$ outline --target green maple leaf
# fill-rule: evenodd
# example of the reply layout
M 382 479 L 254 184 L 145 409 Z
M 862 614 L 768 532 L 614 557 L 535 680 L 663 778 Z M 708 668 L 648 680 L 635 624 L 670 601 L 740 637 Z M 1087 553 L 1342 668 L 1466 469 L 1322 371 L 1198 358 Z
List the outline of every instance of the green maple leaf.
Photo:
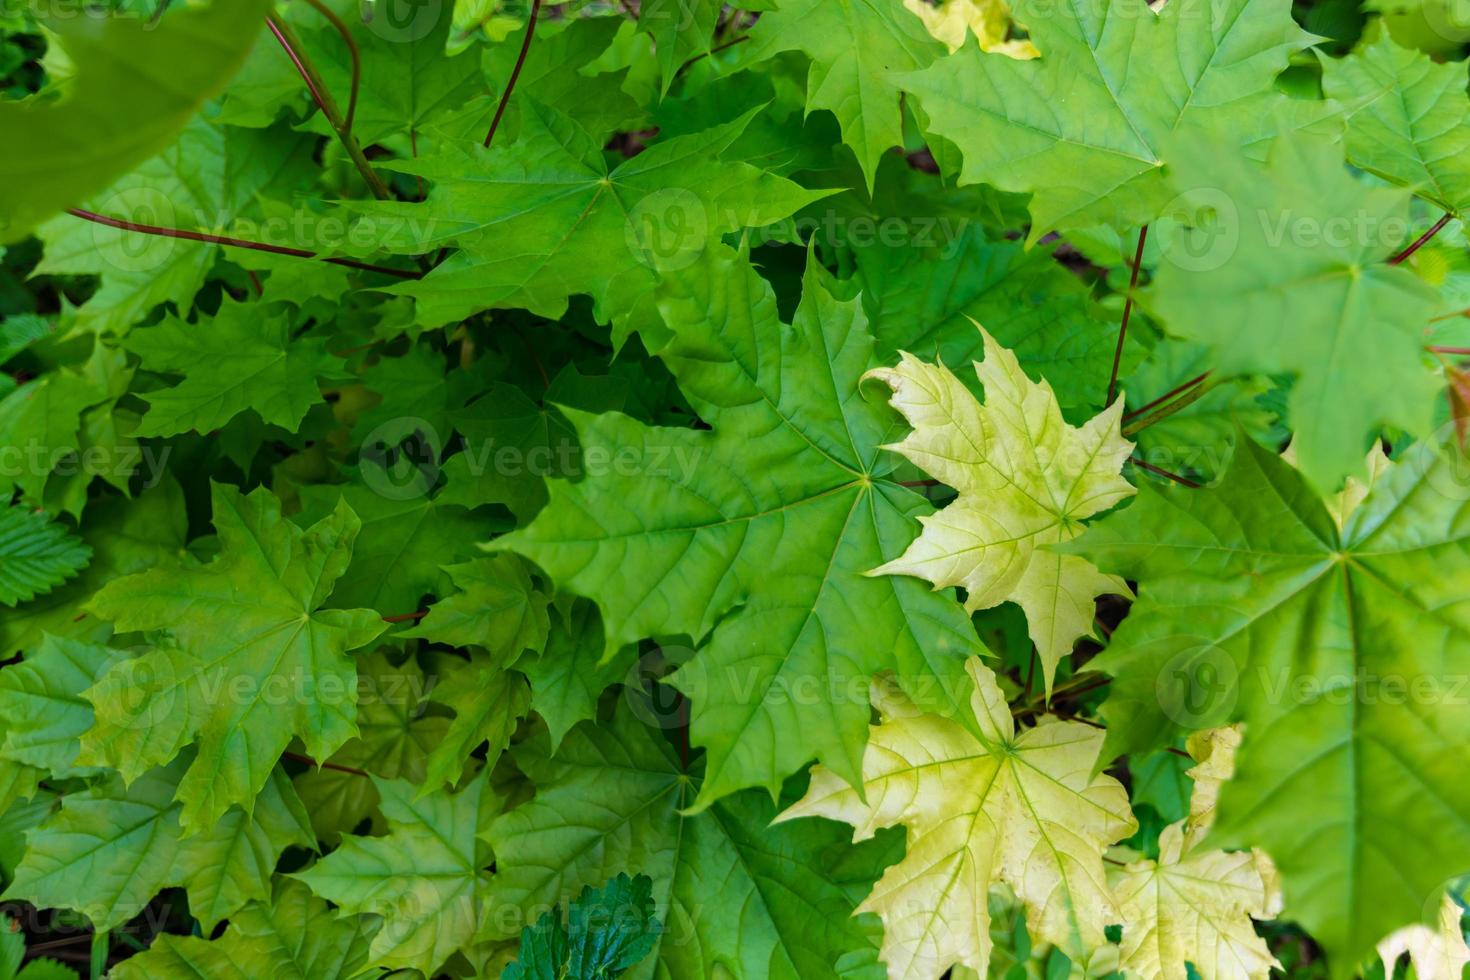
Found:
M 180 784 L 181 822 L 190 831 L 210 825 L 233 804 L 250 804 L 293 735 L 299 735 L 314 758 L 326 758 L 355 733 L 356 670 L 347 652 L 367 644 L 387 627 L 374 611 L 321 609 L 349 561 L 360 522 L 345 504 L 304 532 L 281 518 L 279 502 L 262 488 L 245 497 L 226 485 L 213 485 L 213 515 L 222 555 L 212 563 L 188 570 L 158 569 L 113 581 L 92 600 L 92 608 L 123 631 L 168 630 L 177 646 L 163 645 L 112 669 L 88 692 L 98 723 L 83 739 L 82 764 L 108 764 L 130 778 L 173 758 L 184 746 L 198 741 L 199 755 Z
M 534 925 L 526 927 L 521 936 L 519 958 L 502 974 L 503 980 L 558 980 L 567 976 L 589 980 L 614 980 L 645 958 L 657 942 L 659 927 L 652 901 L 652 880 L 642 874 L 633 879 L 622 873 L 599 889 L 588 887 L 570 904 L 564 923 L 560 907 L 543 915 Z
M 1051 232 L 1107 223 L 1121 230 L 1154 220 L 1172 196 L 1164 180 L 1162 148 L 1170 133 L 1184 126 L 1209 127 L 1217 151 L 1220 135 L 1239 146 L 1259 137 L 1287 98 L 1272 87 L 1293 53 L 1309 46 L 1314 39 L 1293 22 L 1289 0 L 1185 0 L 1145 12 L 1130 0 L 1106 0 L 1100 5 L 1071 0 L 1055 5 L 1036 0 L 1017 0 L 1011 7 L 1042 56 L 1023 62 L 966 45 L 922 73 L 902 76 L 899 85 L 919 98 L 931 131 L 957 144 L 963 155 L 963 182 L 984 182 L 1007 191 L 1032 192 L 1030 241 Z
M 370 941 L 376 929 L 364 916 L 340 916 L 299 882 L 281 877 L 269 902 L 250 903 L 231 918 L 228 930 L 215 941 L 191 936 L 160 935 L 147 950 L 119 964 L 108 974 L 116 980 L 258 980 L 267 976 L 276 980 L 352 980 L 371 975 L 367 968 Z
M 305 185 L 313 176 L 301 156 L 316 137 L 280 129 L 258 131 L 215 125 L 201 118 L 190 123 L 173 143 L 82 204 L 87 210 L 122 221 L 214 234 L 240 231 L 245 238 L 259 238 L 265 230 L 253 220 L 263 218 L 262 197 L 289 192 Z M 72 330 L 123 334 L 159 304 L 168 301 L 184 312 L 203 285 L 223 247 L 165 236 L 143 235 L 60 214 L 37 229 L 46 251 L 36 273 L 100 276 L 99 289 L 75 311 Z M 264 236 L 289 239 L 282 244 L 299 244 L 290 232 Z M 236 227 L 242 219 L 252 219 L 248 227 Z M 284 228 L 291 229 L 291 217 L 284 217 Z
M 873 345 L 859 302 L 834 300 L 810 266 L 802 305 L 790 327 L 780 323 L 772 290 L 743 259 L 724 249 L 660 287 L 659 306 L 675 337 L 659 354 L 712 432 L 648 427 L 617 413 L 591 415 L 569 411 L 590 470 L 580 482 L 553 481 L 550 503 L 529 526 L 492 542 L 536 560 L 560 588 L 596 601 L 606 627 L 605 657 L 645 636 L 685 633 L 708 644 L 671 682 L 693 699 L 692 734 L 711 754 L 699 806 L 744 786 L 765 785 L 774 796 L 785 777 L 813 756 L 856 779 L 869 710 L 864 697 L 846 695 L 880 670 L 895 670 L 906 683 L 949 705 L 963 683 L 962 658 L 981 649 L 970 624 L 953 598 L 901 577 L 871 578 L 864 574 L 907 546 L 926 502 L 896 483 L 880 447 L 894 420 L 887 410 L 858 396 L 859 377 L 872 365 Z M 833 698 L 798 693 L 814 686 Z
M 764 795 L 753 790 L 723 799 L 696 816 L 687 811 L 699 791 L 700 766 L 683 767 L 676 749 L 623 704 L 609 725 L 578 725 L 553 756 L 544 734 L 513 750 L 514 759 L 536 786 L 535 798 L 498 818 L 487 833 L 498 862 L 489 898 L 497 904 L 530 911 L 557 905 L 625 870 L 651 878 L 653 900 L 665 924 L 652 956 L 629 974 L 631 978 L 733 975 L 788 980 L 832 980 L 845 974 L 843 965 L 873 948 L 864 922 L 853 920 L 854 888 L 866 888 L 890 854 L 892 840 L 849 849 L 836 825 L 811 820 L 795 826 L 769 827 L 776 810 Z M 516 922 L 510 916 L 492 916 L 486 926 L 502 935 L 514 935 Z M 718 882 L 719 903 L 711 905 L 711 882 Z
M 9 506 L 0 512 L 0 603 L 13 607 L 50 592 L 85 568 L 92 556 L 91 549 L 63 526 L 49 521 L 45 515 L 21 506 Z
M 1201 140 L 1180 140 L 1170 157 L 1184 212 L 1197 226 L 1193 245 L 1187 235 L 1164 255 L 1149 302 L 1172 332 L 1211 346 L 1213 368 L 1220 374 L 1287 373 L 1297 375 L 1287 405 L 1302 470 L 1323 490 L 1334 490 L 1345 475 L 1361 472 L 1364 453 L 1381 426 L 1392 425 L 1422 436 L 1431 426 L 1433 400 L 1440 386 L 1422 350 L 1427 323 L 1438 307 L 1436 291 L 1407 270 L 1383 263 L 1402 243 L 1407 192 L 1363 186 L 1343 169 L 1340 147 L 1309 137 L 1283 137 L 1274 143 L 1265 169 Z
M 406 28 L 397 28 L 390 22 L 396 14 L 383 10 L 371 11 L 355 3 L 338 3 L 357 45 L 362 70 L 353 134 L 362 145 L 400 145 L 406 153 L 414 153 L 422 138 L 444 126 L 476 99 L 490 94 L 476 51 L 449 56 L 445 50 L 453 19 L 453 5 L 413 11 Z M 352 64 L 347 46 L 331 27 L 321 27 L 313 32 L 312 53 L 330 92 L 349 92 L 352 82 Z M 325 134 L 332 132 L 320 115 L 313 118 L 314 128 Z M 476 115 L 486 112 L 494 104 L 484 97 Z M 388 19 L 388 25 L 369 20 Z
M 475 555 L 474 542 L 491 531 L 490 523 L 459 506 L 445 505 L 424 494 L 380 493 L 384 471 L 367 462 L 362 465 L 367 484 L 302 487 L 301 494 L 305 509 L 296 521 L 304 526 L 328 516 L 337 506 L 346 506 L 357 515 L 363 527 L 352 553 L 352 559 L 334 589 L 331 605 L 338 608 L 371 608 L 391 617 L 417 612 L 424 594 L 445 592 L 443 564 L 451 560 Z
M 453 710 L 454 716 L 428 756 L 422 793 L 458 782 L 471 753 L 486 744 L 486 758 L 492 765 L 509 744 L 519 722 L 528 713 L 532 694 L 523 676 L 496 663 L 496 658 L 471 650 L 469 660 L 442 657 L 430 701 Z
M 525 562 L 513 555 L 497 555 L 457 565 L 445 566 L 444 570 L 460 591 L 434 604 L 425 618 L 414 628 L 398 635 L 431 640 L 453 646 L 476 646 L 485 648 L 499 661 L 511 664 L 523 651 L 544 649 L 549 627 L 548 598 L 537 590 Z
M 92 726 L 94 719 L 92 708 L 81 696 L 121 655 L 120 651 L 101 645 L 45 636 L 40 645 L 22 661 L 0 672 L 0 713 L 10 719 L 0 746 L 0 757 L 50 771 L 53 775 L 64 776 L 72 766 L 80 749 L 78 738 Z
M 0 494 L 8 495 L 19 488 L 25 501 L 41 506 L 46 503 L 46 491 L 56 465 L 80 451 L 82 443 L 82 419 L 86 410 L 108 400 L 108 394 L 83 373 L 64 368 L 20 385 L 0 397 L 0 438 L 11 451 L 0 474 Z
M 311 817 L 313 827 L 320 839 L 335 844 L 343 834 L 358 829 L 365 819 L 381 825 L 378 807 L 380 798 L 374 782 L 360 774 L 366 772 L 384 779 L 403 780 L 420 786 L 427 782 L 430 756 L 442 744 L 449 727 L 449 718 L 427 712 L 431 681 L 412 656 L 396 664 L 385 647 L 358 658 L 359 696 L 356 722 L 358 733 L 327 760 L 334 768 L 323 767 L 302 772 L 293 782 Z
M 417 969 L 431 975 L 459 948 L 470 943 L 487 911 L 485 895 L 490 857 L 479 837 L 500 807 L 500 800 L 488 786 L 488 769 L 456 793 L 438 791 L 420 799 L 410 783 L 373 778 L 390 831 L 386 837 L 345 837 L 341 847 L 307 870 L 294 876 L 347 913 L 368 912 L 383 917 L 384 925 L 371 941 L 370 964 L 377 967 Z
M 572 294 L 591 292 L 607 318 L 646 307 L 658 263 L 687 264 L 726 232 L 774 222 L 831 192 L 810 191 L 744 163 L 724 163 L 718 158 L 742 133 L 752 114 L 705 132 L 656 143 L 637 156 L 610 168 L 600 146 L 578 123 L 548 107 L 523 99 L 521 134 L 515 143 L 487 150 L 459 148 L 416 161 L 395 163 L 397 169 L 435 181 L 425 205 L 359 204 L 354 208 L 367 214 L 411 218 L 425 226 L 417 236 L 390 238 L 385 246 L 419 254 L 452 243 L 461 249 L 420 281 L 393 286 L 391 292 L 416 297 L 419 322 L 435 326 L 495 307 L 521 307 L 552 318 L 561 317 Z
M 1470 720 L 1452 695 L 1459 663 L 1470 651 L 1470 627 L 1458 601 L 1465 576 L 1463 459 L 1425 443 L 1380 475 L 1342 527 L 1297 470 L 1242 436 L 1233 461 L 1215 489 L 1185 492 L 1145 485 L 1133 505 L 1092 527 L 1073 547 L 1104 569 L 1139 581 L 1139 601 L 1093 666 L 1115 676 L 1102 713 L 1108 724 L 1108 756 L 1169 743 L 1182 731 L 1238 720 L 1246 722 L 1235 777 L 1222 787 L 1211 844 L 1218 847 L 1260 847 L 1276 861 L 1284 877 L 1285 917 L 1302 923 L 1328 952 L 1335 976 L 1348 976 L 1380 936 L 1420 917 L 1450 868 L 1459 868 L 1470 848 L 1470 791 L 1450 770 L 1470 742 Z M 1403 806 L 1406 791 L 1418 802 Z
M 252 816 L 236 806 L 198 835 L 185 837 L 179 820 L 183 805 L 174 798 L 191 760 L 186 757 L 144 774 L 126 787 L 115 772 L 90 789 L 66 795 L 57 811 L 28 835 L 25 855 L 5 896 L 30 901 L 43 908 L 71 908 L 85 915 L 99 931 L 111 929 L 142 913 L 147 903 L 164 887 L 183 886 L 190 896 L 190 911 L 209 929 L 250 901 L 268 898 L 276 861 L 286 845 L 313 845 L 308 819 L 284 774 L 277 768 L 268 775 L 260 795 L 251 802 Z
M 521 102 L 529 100 L 544 106 L 555 106 L 579 122 L 593 138 L 606 139 L 616 132 L 642 129 L 645 112 L 624 89 L 629 88 L 627 64 L 616 66 L 607 63 L 621 37 L 625 51 L 630 40 L 626 20 L 616 11 L 613 16 L 596 16 L 584 8 L 581 16 L 558 21 L 540 17 L 535 38 L 523 63 L 498 140 L 519 133 Z M 489 48 L 483 59 L 492 92 L 503 92 L 519 59 L 523 30 L 518 30 L 504 41 Z M 473 136 L 483 138 L 483 128 Z
M 1049 384 L 1031 382 L 1014 356 L 978 327 L 984 341 L 985 360 L 973 366 L 986 395 L 983 407 L 948 368 L 905 355 L 897 368 L 878 368 L 868 374 L 893 388 L 892 403 L 914 428 L 902 442 L 889 447 L 958 492 L 958 498 L 938 513 L 918 518 L 925 529 L 903 555 L 873 570 L 874 574 L 920 576 L 940 588 L 961 586 L 967 590 L 966 609 L 976 612 L 1011 600 L 1023 608 L 1042 668 L 1042 680 L 1049 697 L 1056 668 L 1080 637 L 1094 635 L 1095 599 L 1099 594 L 1131 594 L 1124 580 L 1103 574 L 1080 558 L 1049 549 L 1082 533 L 1082 521 L 1115 505 L 1135 492 L 1119 471 L 1134 447 L 1120 436 L 1121 399 L 1077 429 L 1065 424 Z
M 270 6 L 266 0 L 212 3 L 208 8 L 178 11 L 154 24 L 135 17 L 82 18 L 59 16 L 46 21 L 75 73 L 63 98 L 0 102 L 0 134 L 7 145 L 27 148 L 24 154 L 11 154 L 0 168 L 0 243 L 19 240 L 44 218 L 83 199 L 163 148 L 245 60 Z
M 1345 59 L 1323 58 L 1323 93 L 1343 105 L 1347 123 L 1347 156 L 1355 165 L 1410 189 L 1447 211 L 1460 216 L 1470 204 L 1470 101 L 1466 96 L 1465 67 L 1456 63 L 1436 64 L 1424 54 L 1397 46 L 1385 30 L 1377 39 L 1362 45 Z
M 114 579 L 156 566 L 173 568 L 192 564 L 194 560 L 186 554 L 187 526 L 182 492 L 174 478 L 162 473 L 152 475 L 159 482 L 133 498 L 113 497 L 90 506 L 81 527 L 81 538 L 92 553 L 91 561 L 76 578 L 7 612 L 0 620 L 0 646 L 6 655 L 41 644 L 47 632 L 59 637 L 88 635 L 97 629 L 96 619 L 83 611 L 93 595 Z
M 752 31 L 751 60 L 790 50 L 801 50 L 812 59 L 807 80 L 807 111 L 824 108 L 833 112 L 841 126 L 844 142 L 854 151 L 871 192 L 881 156 L 904 143 L 899 74 L 924 69 L 944 54 L 945 48 L 931 37 L 921 21 L 896 0 L 779 0 L 773 13 L 764 14 Z
M 638 660 L 638 647 L 631 645 L 620 650 L 610 659 L 604 660 L 604 628 L 595 604 L 578 599 L 564 615 L 553 617 L 545 649 L 539 653 L 527 652 L 514 665 L 531 683 L 531 706 L 546 724 L 554 750 L 567 732 L 579 722 L 595 717 L 599 696 L 613 683 L 627 679 Z
M 135 435 L 166 436 L 188 431 L 211 432 L 246 410 L 253 410 L 264 422 L 295 432 L 312 406 L 322 401 L 316 379 L 346 380 L 338 359 L 329 354 L 325 337 L 292 338 L 293 325 L 282 309 L 225 300 L 214 317 L 201 316 L 194 324 L 172 315 L 156 326 L 131 332 L 123 345 L 141 358 L 143 370 L 183 376 L 177 385 L 141 395 L 150 407 Z
M 639 32 L 649 35 L 653 40 L 661 81 L 661 93 L 666 95 L 680 67 L 696 56 L 709 54 L 724 5 L 716 0 L 650 0 L 639 5 L 637 27 Z
M 1086 286 L 1052 257 L 1045 247 L 1027 250 L 1019 243 L 992 240 L 982 228 L 965 226 L 957 238 L 931 248 L 876 246 L 858 250 L 857 261 L 864 301 L 876 340 L 892 351 L 907 350 L 962 371 L 979 358 L 983 345 L 974 324 L 979 322 L 1001 345 L 1013 351 L 1030 376 L 1047 379 L 1064 408 L 1099 408 L 1106 394 L 1117 335 L 1116 317 L 1105 316 Z M 1139 350 L 1130 344 L 1124 364 L 1136 361 Z

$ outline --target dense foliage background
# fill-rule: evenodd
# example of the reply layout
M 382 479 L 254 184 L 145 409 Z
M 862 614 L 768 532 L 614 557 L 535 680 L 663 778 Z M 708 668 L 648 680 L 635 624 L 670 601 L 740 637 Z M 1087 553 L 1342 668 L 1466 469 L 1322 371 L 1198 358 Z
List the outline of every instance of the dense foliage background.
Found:
M 47 0 L 0 4 L 0 877 L 0 979 L 476 977 L 842 978 L 1363 976 L 1458 980 L 1470 956 L 1461 922 L 1470 872 L 1470 373 L 1469 5 L 1454 0 L 767 0 L 534 0 Z

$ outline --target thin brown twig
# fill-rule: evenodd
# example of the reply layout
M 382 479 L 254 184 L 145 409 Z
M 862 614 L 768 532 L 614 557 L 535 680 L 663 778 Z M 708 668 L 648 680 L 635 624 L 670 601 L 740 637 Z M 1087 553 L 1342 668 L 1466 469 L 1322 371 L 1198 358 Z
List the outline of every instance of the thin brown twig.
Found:
M 73 207 L 66 212 L 81 219 L 121 230 L 212 244 L 224 245 L 307 259 L 319 259 L 325 262 L 362 271 L 373 272 L 404 279 L 418 279 L 422 275 L 415 271 L 392 268 L 340 257 L 322 257 L 308 250 L 186 230 L 129 222 Z
M 289 751 L 283 752 L 284 757 L 316 768 L 327 769 L 364 777 L 370 777 L 369 773 L 365 770 L 334 763 L 329 761 L 319 762 L 306 755 Z
M 1145 224 L 1140 229 L 1130 279 L 1129 287 L 1121 322 L 1113 361 L 1105 404 L 1112 404 L 1116 394 L 1117 382 L 1128 329 L 1134 303 L 1134 298 L 1140 273 L 1149 226 Z
M 390 623 L 397 623 L 409 621 L 416 621 L 425 617 L 428 615 L 428 611 L 421 611 L 413 613 L 382 617 L 383 621 Z
M 697 63 L 727 49 L 747 42 L 751 39 L 751 35 L 742 35 L 711 47 L 709 51 L 697 55 L 682 64 L 675 72 L 673 77 L 677 78 Z
M 1130 458 L 1130 462 L 1137 466 L 1150 472 L 1192 489 L 1201 489 L 1204 485 L 1147 462 L 1135 456 Z
M 484 148 L 490 148 L 527 57 L 535 32 L 542 0 L 534 0 L 526 27 L 525 37 L 488 131 L 483 142 Z
M 1447 212 L 1428 230 L 1404 250 L 1389 260 L 1388 265 L 1398 265 L 1403 263 L 1446 226 L 1453 216 Z
M 1201 383 L 1208 378 L 1211 372 L 1207 371 L 1185 382 L 1139 408 L 1125 413 L 1122 417 L 1122 421 L 1126 422 L 1143 414 L 1153 408 L 1164 403 Z
M 350 127 L 310 59 L 305 54 L 299 39 L 289 24 L 273 13 L 266 16 L 267 25 L 301 76 L 313 98 L 350 159 L 363 178 L 371 193 L 380 200 L 388 200 L 392 196 L 385 184 L 367 160 L 358 142 L 351 134 Z
M 347 24 L 333 11 L 320 0 L 306 0 L 306 2 L 321 14 L 333 27 L 342 39 L 348 50 L 351 66 L 351 77 L 348 109 L 344 120 L 346 129 L 350 132 L 354 123 L 360 90 L 362 71 L 360 50 Z

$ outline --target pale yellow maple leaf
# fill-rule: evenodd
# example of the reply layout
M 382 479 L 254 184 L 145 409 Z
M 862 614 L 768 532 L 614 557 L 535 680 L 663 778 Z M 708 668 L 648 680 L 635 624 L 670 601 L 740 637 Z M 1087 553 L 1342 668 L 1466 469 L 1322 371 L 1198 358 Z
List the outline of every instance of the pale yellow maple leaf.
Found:
M 1339 529 L 1344 528 L 1349 517 L 1365 500 L 1375 484 L 1392 465 L 1380 441 L 1375 443 L 1366 458 L 1367 475 L 1366 480 L 1357 475 L 1347 477 L 1340 491 L 1323 500 Z M 1282 452 L 1282 457 L 1295 467 L 1297 463 L 1296 444 L 1294 438 Z
M 1460 980 L 1464 965 L 1470 961 L 1470 948 L 1466 944 L 1462 924 L 1462 909 L 1449 894 L 1445 894 L 1439 912 L 1437 926 L 1433 928 L 1420 923 L 1398 929 L 1376 944 L 1387 977 L 1393 977 L 1395 962 L 1407 952 L 1419 980 Z
M 983 740 L 955 720 L 921 713 L 891 685 L 875 684 L 872 692 L 883 723 L 872 726 L 863 762 L 863 797 L 841 777 L 817 765 L 807 794 L 777 819 L 820 816 L 853 824 L 856 840 L 868 839 L 880 828 L 903 824 L 908 830 L 906 857 L 886 871 L 857 911 L 877 913 L 885 925 L 881 955 L 892 977 L 930 980 L 959 964 L 985 975 L 992 948 L 988 899 L 992 886 L 1005 883 L 1025 907 L 1028 931 L 1035 942 L 1052 942 L 1081 964 L 1106 947 L 1105 926 L 1118 920 L 1103 866 L 1104 848 L 1137 829 L 1122 785 L 1107 775 L 1093 775 L 1105 733 L 1089 725 L 1050 718 L 1019 734 L 992 672 L 975 658 L 966 665 L 975 687 L 970 704 Z
M 1191 963 L 1203 980 L 1264 980 L 1277 963 L 1263 939 L 1257 935 L 1251 918 L 1270 918 L 1277 899 L 1273 891 L 1274 871 L 1262 866 L 1262 855 L 1255 851 L 1187 850 L 1182 820 L 1166 827 L 1159 837 L 1159 859 L 1133 862 L 1113 874 L 1113 886 L 1123 925 L 1121 967 L 1127 975 L 1147 980 L 1186 980 Z
M 943 0 L 937 5 L 921 0 L 904 0 L 904 6 L 921 19 L 927 31 L 954 52 L 964 45 L 967 31 L 975 36 L 982 50 L 1020 60 L 1034 59 L 1040 54 L 1029 40 L 1021 39 L 1009 40 L 1010 10 L 1004 0 Z
M 1014 600 L 1025 611 L 1049 695 L 1056 666 L 1081 636 L 1094 634 L 1095 598 L 1101 594 L 1132 595 L 1123 579 L 1102 573 L 1085 559 L 1046 548 L 1075 538 L 1083 529 L 1082 520 L 1109 508 L 1136 492 L 1119 474 L 1134 446 L 1120 435 L 1121 399 L 1079 428 L 1066 424 L 1050 385 L 1027 378 L 1014 355 L 982 329 L 985 360 L 974 365 L 987 399 L 983 407 L 947 367 L 902 354 L 899 366 L 868 372 L 893 388 L 892 402 L 914 429 L 901 443 L 890 447 L 959 493 L 957 499 L 935 514 L 919 518 L 924 530 L 903 555 L 868 574 L 911 574 L 931 581 L 937 589 L 962 585 L 967 591 L 966 609 L 974 611 Z
M 1280 879 L 1270 858 L 1259 850 L 1228 852 L 1198 846 L 1213 824 L 1220 787 L 1234 775 L 1234 756 L 1242 738 L 1242 726 L 1232 725 L 1196 733 L 1188 739 L 1187 750 L 1198 763 L 1188 773 L 1195 782 L 1188 817 L 1165 828 L 1159 838 L 1159 859 L 1134 861 L 1110 875 L 1122 918 L 1121 967 L 1126 974 L 1146 980 L 1186 980 L 1188 963 L 1194 965 L 1202 980 L 1264 980 L 1277 963 L 1264 941 L 1256 934 L 1252 919 L 1271 919 L 1281 911 Z

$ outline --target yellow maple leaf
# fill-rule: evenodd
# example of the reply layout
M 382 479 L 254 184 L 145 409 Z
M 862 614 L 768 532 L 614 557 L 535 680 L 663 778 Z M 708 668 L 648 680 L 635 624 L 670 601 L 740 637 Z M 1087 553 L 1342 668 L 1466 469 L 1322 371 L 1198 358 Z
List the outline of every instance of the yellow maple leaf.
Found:
M 1121 967 L 1129 976 L 1147 980 L 1187 980 L 1187 964 L 1193 964 L 1202 980 L 1264 980 L 1278 963 L 1256 931 L 1252 919 L 1269 919 L 1280 913 L 1281 903 L 1278 875 L 1268 856 L 1258 850 L 1229 852 L 1198 847 L 1213 823 L 1220 786 L 1234 775 L 1234 756 L 1242 735 L 1238 724 L 1197 733 L 1188 740 L 1188 749 L 1198 764 L 1188 772 L 1195 782 L 1188 817 L 1165 828 L 1159 838 L 1159 859 L 1134 861 L 1110 875 L 1122 922 Z
M 863 796 L 830 770 L 816 766 L 807 795 L 778 817 L 779 821 L 818 815 L 854 825 L 856 841 L 866 839 L 882 828 L 901 824 L 908 829 L 907 855 L 884 873 L 858 911 L 877 913 L 885 925 L 881 954 L 892 977 L 932 980 L 957 964 L 986 975 L 991 949 L 988 895 L 993 885 L 1007 884 L 1026 909 L 1027 927 L 1035 941 L 1053 943 L 1081 964 L 1106 945 L 1105 927 L 1118 920 L 1103 866 L 1104 848 L 1137 829 L 1123 787 L 1109 775 L 1093 775 L 1105 733 L 1089 725 L 1050 718 L 1019 734 L 992 672 L 976 659 L 966 664 L 975 687 L 970 702 L 982 739 L 954 720 L 920 713 L 895 687 L 875 683 L 874 699 L 883 721 L 872 727 L 863 762 Z
M 982 50 L 1022 60 L 1030 60 L 1039 56 L 1039 52 L 1028 39 L 1007 40 L 1010 24 L 1010 10 L 1004 0 L 944 0 L 936 6 L 923 0 L 904 0 L 905 7 L 921 19 L 927 31 L 954 52 L 964 45 L 967 31 L 974 34 Z
M 1050 385 L 1027 378 L 1014 354 L 981 329 L 986 359 L 974 365 L 987 398 L 983 407 L 948 368 L 903 354 L 899 366 L 868 372 L 894 389 L 891 402 L 913 426 L 913 433 L 891 448 L 958 492 L 958 498 L 939 512 L 919 519 L 924 530 L 903 555 L 868 574 L 905 574 L 926 578 L 938 588 L 962 585 L 968 592 L 966 608 L 972 611 L 1014 600 L 1025 611 L 1049 695 L 1056 666 L 1082 635 L 1093 635 L 1096 596 L 1104 593 L 1132 595 L 1123 579 L 1099 572 L 1089 561 L 1047 548 L 1073 539 L 1083 531 L 1082 520 L 1118 503 L 1136 491 L 1119 473 L 1134 446 L 1120 436 L 1121 399 L 1079 428 L 1066 424 Z
M 1377 944 L 1377 951 L 1382 961 L 1385 975 L 1392 978 L 1397 960 L 1407 952 L 1419 980 L 1460 980 L 1464 965 L 1470 961 L 1470 948 L 1466 944 L 1462 924 L 1462 909 L 1449 894 L 1445 894 L 1440 907 L 1437 926 L 1433 928 L 1418 923 L 1396 930 Z

